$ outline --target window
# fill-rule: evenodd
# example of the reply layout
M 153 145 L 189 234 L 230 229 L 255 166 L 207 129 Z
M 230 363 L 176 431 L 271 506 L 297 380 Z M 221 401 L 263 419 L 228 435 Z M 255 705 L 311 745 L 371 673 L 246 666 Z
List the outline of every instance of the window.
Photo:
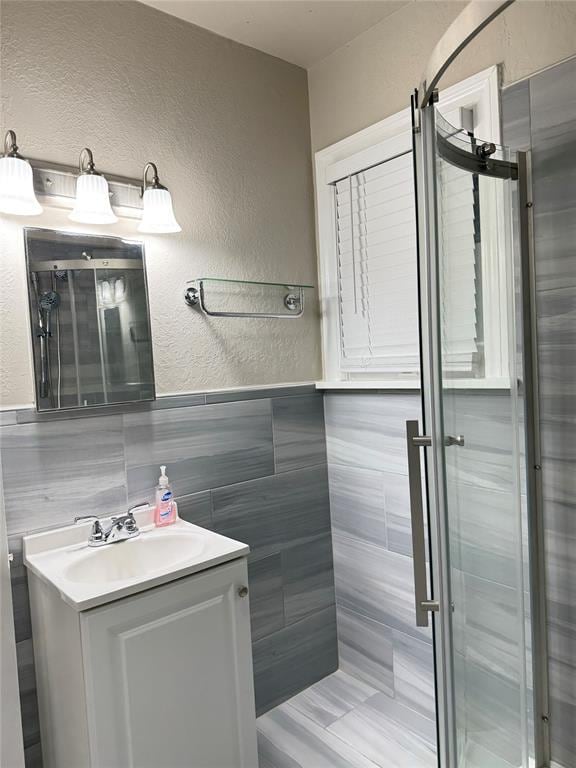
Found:
M 442 283 L 443 296 L 441 296 L 443 327 L 443 365 L 444 371 L 470 378 L 482 373 L 483 363 L 483 329 L 481 299 L 481 259 L 479 231 L 478 176 L 441 161 L 438 166 L 438 173 L 442 176 L 441 193 L 438 198 L 439 234 L 444 276 Z
M 416 219 L 409 110 L 404 111 L 316 154 L 316 184 L 323 333 L 324 377 L 327 385 L 360 387 L 419 386 L 419 374 Z M 442 245 L 451 278 L 444 285 L 449 332 L 446 342 L 447 364 L 457 379 L 490 379 L 494 385 L 505 376 L 505 327 L 496 327 L 505 315 L 501 310 L 502 293 L 493 279 L 488 290 L 483 281 L 482 266 L 501 272 L 497 247 L 490 247 L 490 225 L 478 220 L 479 185 L 476 177 L 447 165 L 439 171 L 449 176 L 439 203 L 439 214 L 449 225 Z M 456 126 L 471 122 L 478 138 L 499 141 L 498 86 L 497 69 L 493 67 L 441 93 L 440 108 L 448 121 Z M 480 242 L 484 250 L 480 259 Z
M 337 230 L 339 331 L 340 335 L 340 370 L 351 372 L 368 371 L 386 373 L 414 372 L 418 370 L 418 313 L 415 286 L 416 264 L 416 239 L 413 171 L 411 153 L 407 152 L 339 181 L 334 184 Z

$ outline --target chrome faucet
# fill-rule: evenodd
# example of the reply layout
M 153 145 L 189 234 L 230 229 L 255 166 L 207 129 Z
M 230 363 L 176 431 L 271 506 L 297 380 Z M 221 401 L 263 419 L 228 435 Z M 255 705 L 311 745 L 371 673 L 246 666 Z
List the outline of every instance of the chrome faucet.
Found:
M 89 547 L 96 547 L 103 546 L 136 537 L 140 535 L 140 530 L 137 525 L 134 515 L 135 511 L 141 509 L 148 508 L 149 504 L 146 502 L 137 505 L 129 509 L 127 513 L 123 515 L 111 517 L 109 526 L 104 527 L 98 517 L 94 515 L 85 515 L 75 517 L 74 522 L 76 523 L 87 520 L 94 520 L 88 540 Z

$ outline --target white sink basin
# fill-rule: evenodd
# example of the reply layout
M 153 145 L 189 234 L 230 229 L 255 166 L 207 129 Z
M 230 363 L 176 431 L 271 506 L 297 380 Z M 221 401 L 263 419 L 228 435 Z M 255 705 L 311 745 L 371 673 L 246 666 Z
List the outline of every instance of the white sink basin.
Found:
M 150 574 L 170 568 L 199 556 L 207 549 L 207 541 L 205 536 L 187 532 L 174 534 L 149 532 L 141 535 L 137 538 L 97 548 L 87 548 L 82 555 L 65 567 L 63 574 L 68 580 L 79 583 L 112 582 L 143 578 Z
M 91 524 L 86 523 L 24 537 L 24 562 L 38 577 L 55 587 L 66 602 L 77 610 L 85 610 L 211 567 L 247 554 L 249 546 L 181 520 L 170 526 L 158 529 L 151 524 L 152 510 L 144 510 L 134 514 L 142 534 L 135 538 L 98 547 L 89 547 L 87 543 Z

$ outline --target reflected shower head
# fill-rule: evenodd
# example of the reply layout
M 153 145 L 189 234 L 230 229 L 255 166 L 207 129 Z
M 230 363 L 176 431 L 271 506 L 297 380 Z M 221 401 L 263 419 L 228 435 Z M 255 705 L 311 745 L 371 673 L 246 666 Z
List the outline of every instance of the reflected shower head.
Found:
M 58 293 L 54 291 L 46 291 L 41 294 L 39 301 L 39 305 L 42 310 L 49 312 L 54 309 L 58 308 L 60 301 L 60 297 Z

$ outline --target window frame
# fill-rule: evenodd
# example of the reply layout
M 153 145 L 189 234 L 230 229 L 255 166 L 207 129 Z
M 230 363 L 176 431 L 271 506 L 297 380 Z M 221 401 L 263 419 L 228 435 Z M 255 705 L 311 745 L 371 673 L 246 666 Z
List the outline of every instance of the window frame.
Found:
M 411 109 L 408 108 L 315 153 L 315 190 L 318 245 L 319 296 L 321 317 L 323 381 L 317 383 L 318 388 L 383 389 L 419 389 L 420 377 L 417 371 L 413 377 L 402 378 L 366 372 L 348 372 L 340 369 L 340 315 L 338 303 L 337 230 L 334 182 L 412 149 Z M 454 380 L 454 387 L 499 388 L 508 386 L 508 320 L 505 300 L 506 292 L 506 265 L 499 255 L 504 247 L 502 228 L 489 225 L 496 220 L 503 199 L 482 200 L 483 215 L 481 225 L 483 271 L 482 300 L 483 317 L 489 319 L 484 328 L 485 352 L 485 374 L 483 378 Z M 447 111 L 458 108 L 474 110 L 475 134 L 481 139 L 501 144 L 500 103 L 500 72 L 498 66 L 492 66 L 440 92 L 440 108 L 445 107 Z

